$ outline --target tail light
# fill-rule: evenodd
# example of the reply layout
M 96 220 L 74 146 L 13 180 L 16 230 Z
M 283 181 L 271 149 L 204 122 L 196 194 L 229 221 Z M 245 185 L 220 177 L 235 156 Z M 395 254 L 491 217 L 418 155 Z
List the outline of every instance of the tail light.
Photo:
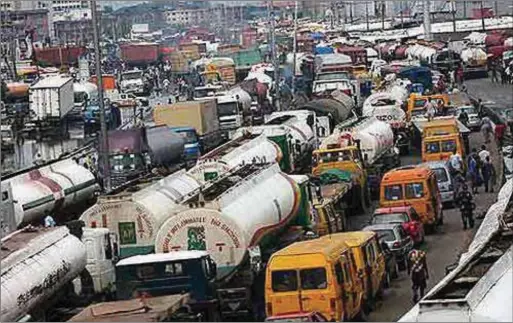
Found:
M 332 298 L 330 300 L 330 308 L 332 312 L 336 312 L 336 299 Z
M 400 242 L 397 242 L 397 241 L 393 243 L 393 247 L 396 248 L 400 247 Z
M 267 316 L 272 316 L 273 312 L 272 314 L 272 303 L 268 302 L 269 303 L 266 303 Z

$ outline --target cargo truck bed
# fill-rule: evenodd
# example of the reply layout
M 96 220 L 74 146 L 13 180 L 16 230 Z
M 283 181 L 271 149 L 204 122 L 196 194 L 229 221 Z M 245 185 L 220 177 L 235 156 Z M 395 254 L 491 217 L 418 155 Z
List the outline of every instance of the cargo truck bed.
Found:
M 189 294 L 183 294 L 179 295 L 173 295 L 124 301 L 107 302 L 92 305 L 86 308 L 69 320 L 71 322 L 159 322 L 168 321 L 173 314 L 188 302 L 189 298 Z

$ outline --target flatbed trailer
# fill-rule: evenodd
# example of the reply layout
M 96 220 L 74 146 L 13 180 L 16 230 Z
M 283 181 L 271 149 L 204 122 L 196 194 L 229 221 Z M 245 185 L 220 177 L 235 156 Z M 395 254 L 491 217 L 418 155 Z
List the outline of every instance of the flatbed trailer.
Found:
M 126 301 L 119 301 L 99 303 L 89 306 L 70 319 L 69 322 L 163 322 L 170 321 L 174 314 L 186 305 L 189 299 L 189 294 L 178 294 L 165 296 L 133 299 Z

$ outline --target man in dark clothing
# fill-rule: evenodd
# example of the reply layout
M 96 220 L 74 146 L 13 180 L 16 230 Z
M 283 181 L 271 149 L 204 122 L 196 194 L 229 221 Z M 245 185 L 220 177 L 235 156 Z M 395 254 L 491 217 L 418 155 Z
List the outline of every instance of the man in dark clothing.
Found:
M 409 253 L 408 258 L 408 265 L 407 267 L 408 275 L 411 275 L 412 282 L 413 298 L 413 302 L 416 303 L 419 301 L 419 289 L 420 291 L 420 298 L 424 297 L 424 293 L 427 286 L 427 280 L 429 279 L 429 275 L 427 266 L 426 255 L 424 251 L 414 249 Z
M 474 224 L 473 213 L 473 209 L 475 208 L 475 204 L 473 203 L 473 199 L 472 195 L 468 190 L 467 185 L 463 185 L 461 190 L 456 198 L 457 203 L 459 206 L 464 229 L 465 231 L 468 227 L 473 228 Z
M 497 70 L 496 64 L 492 64 L 491 69 L 491 79 L 492 83 L 498 83 Z

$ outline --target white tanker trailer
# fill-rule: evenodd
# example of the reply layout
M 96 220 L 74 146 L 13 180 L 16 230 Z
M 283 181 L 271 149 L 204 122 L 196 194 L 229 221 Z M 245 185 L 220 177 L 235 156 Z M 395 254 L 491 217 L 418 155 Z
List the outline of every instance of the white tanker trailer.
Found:
M 217 293 L 221 299 L 236 297 L 238 306 L 230 310 L 235 312 L 247 310 L 243 304 L 251 306 L 250 302 L 240 301 L 244 297 L 250 299 L 250 291 L 256 275 L 261 274 L 262 263 L 278 246 L 280 234 L 298 219 L 302 213 L 302 187 L 293 179 L 281 171 L 277 163 L 269 166 L 247 165 L 241 170 L 248 169 L 242 176 L 234 174 L 225 180 L 218 182 L 185 204 L 189 204 L 189 208 L 181 210 L 171 217 L 160 227 L 155 240 L 155 252 L 168 252 L 190 250 L 206 250 L 217 264 L 217 277 L 220 288 Z M 219 303 L 230 304 L 228 300 Z
M 309 166 L 311 159 L 311 153 L 317 145 L 318 138 L 316 133 L 319 128 L 324 126 L 316 123 L 315 113 L 307 110 L 294 110 L 296 111 L 277 112 L 268 117 L 265 124 L 260 126 L 240 128 L 234 135 L 234 139 L 247 133 L 256 134 L 263 134 L 270 139 L 278 143 L 282 151 L 284 163 L 290 165 L 290 169 L 281 167 L 286 173 L 297 172 Z M 286 139 L 279 139 L 275 140 L 278 133 L 281 135 L 286 131 Z
M 83 301 L 85 295 L 81 292 L 92 290 L 96 294 L 113 292 L 109 288 L 115 281 L 115 277 L 113 261 L 116 255 L 114 247 L 115 243 L 107 229 L 84 229 L 82 234 L 81 239 L 70 233 L 67 227 L 39 228 L 29 226 L 14 232 L 2 239 L 1 262 L 1 322 L 8 322 L 17 321 L 29 315 L 33 319 L 41 321 L 51 320 L 46 315 L 46 311 L 60 300 L 64 299 L 69 303 L 74 296 L 79 296 Z M 76 278 L 78 282 L 74 285 L 83 287 L 78 290 L 71 285 Z
M 119 249 L 120 257 L 123 258 L 134 255 L 152 253 L 154 249 L 154 238 L 161 224 L 172 214 L 174 209 L 180 204 L 187 195 L 199 189 L 201 185 L 193 176 L 181 170 L 135 193 L 121 193 L 117 195 L 100 197 L 97 203 L 83 213 L 80 219 L 85 222 L 87 227 L 100 227 L 107 228 L 119 238 Z
M 260 163 L 280 162 L 282 157 L 281 149 L 277 144 L 263 135 L 246 134 L 245 136 L 239 137 L 211 151 L 199 159 L 196 165 L 187 172 L 199 181 L 203 183 L 215 178 L 221 174 L 225 173 L 238 166 L 243 164 Z
M 99 189 L 97 182 L 93 174 L 87 169 L 79 165 L 71 159 L 66 159 L 38 168 L 29 170 L 28 172 L 1 180 L 11 184 L 13 200 L 16 201 L 14 205 L 16 224 L 18 226 L 24 223 L 37 222 L 41 221 L 47 212 L 55 216 L 57 212 L 62 213 L 65 209 L 70 210 L 70 207 L 78 204 L 85 203 L 91 200 Z

